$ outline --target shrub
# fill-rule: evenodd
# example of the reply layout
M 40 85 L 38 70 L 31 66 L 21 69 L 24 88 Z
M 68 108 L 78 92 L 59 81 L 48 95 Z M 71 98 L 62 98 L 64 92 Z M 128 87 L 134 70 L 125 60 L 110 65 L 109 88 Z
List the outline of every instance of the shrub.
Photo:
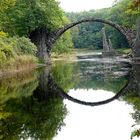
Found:
M 2 31 L 0 31 L 0 37 L 6 37 L 7 35 L 8 34 Z
M 6 42 L 5 39 L 4 35 L 3 37 L 0 37 L 0 65 L 4 65 L 4 63 L 5 63 L 12 57 L 14 57 L 14 53 L 15 55 L 14 50 L 11 44 Z
M 28 38 L 23 37 L 17 38 L 19 37 L 15 37 L 10 39 L 14 41 L 12 41 L 13 43 L 13 47 L 15 51 L 18 55 L 28 54 L 33 55 L 35 56 L 37 51 L 37 50 L 36 46 L 32 43 L 30 41 Z
M 35 57 L 37 50 L 36 46 L 32 43 L 31 43 L 29 39 L 24 37 L 7 37 L 9 36 L 5 33 L 1 31 L 0 32 L 0 68 L 4 68 L 6 66 L 8 68 L 10 66 L 14 67 L 15 64 L 15 66 L 20 63 L 20 65 L 25 65 L 25 62 L 27 65 L 37 63 L 37 58 Z

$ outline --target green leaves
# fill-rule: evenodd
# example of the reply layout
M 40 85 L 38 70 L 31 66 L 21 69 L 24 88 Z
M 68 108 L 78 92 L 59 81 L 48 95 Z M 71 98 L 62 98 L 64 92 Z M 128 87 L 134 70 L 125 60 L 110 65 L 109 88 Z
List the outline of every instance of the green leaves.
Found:
M 1 0 L 0 3 L 0 12 L 3 12 L 12 6 L 14 6 L 16 1 L 17 0 Z
M 48 33 L 61 27 L 65 24 L 69 22 L 68 20 L 61 9 L 60 10 L 59 4 L 57 1 L 53 0 L 14 0 L 8 0 L 4 3 L 4 0 L 1 1 L 3 1 L 1 5 L 5 4 L 5 8 L 4 9 L 2 14 L 1 12 L 0 25 L 0 29 L 4 31 L 9 33 L 10 36 L 14 36 L 16 35 L 29 37 L 32 32 L 36 29 L 44 28 L 46 29 Z M 58 41 L 57 45 L 57 49 L 59 53 L 68 52 L 70 47 L 74 44 L 72 44 L 71 34 L 67 33 Z M 19 49 L 18 52 L 27 53 L 27 49 L 29 53 L 34 55 L 36 51 L 34 49 L 34 46 L 30 45 L 28 40 L 24 38 L 22 38 L 18 40 L 15 37 L 16 42 L 17 42 L 14 48 Z M 23 50 L 21 46 L 25 46 Z
M 111 7 L 98 10 L 93 10 L 76 13 L 66 13 L 69 18 L 73 21 L 77 21 L 83 19 L 92 17 L 97 18 L 101 18 L 105 19 L 110 20 L 115 23 L 117 23 L 122 26 L 132 29 L 134 29 L 136 24 L 136 20 L 139 16 L 140 15 L 140 11 L 139 7 L 135 8 L 138 10 L 130 9 L 129 6 L 131 4 L 138 0 L 131 1 L 133 0 L 119 0 Z M 113 29 L 115 28 L 109 27 L 107 26 L 99 23 L 95 24 L 91 23 L 87 23 L 85 24 L 81 24 L 77 26 L 79 34 L 77 35 L 74 30 L 74 33 L 72 33 L 73 37 L 74 45 L 78 48 L 87 48 L 89 47 L 95 49 L 97 48 L 102 49 L 102 35 L 100 32 L 103 26 L 107 27 L 106 28 L 107 36 L 110 37 L 114 47 L 117 48 L 128 47 L 128 45 L 127 40 L 117 31 Z M 133 13 L 131 12 L 132 10 L 133 12 Z M 128 11 L 129 9 L 129 13 Z
M 14 46 L 13 46 L 15 51 L 18 55 L 27 54 L 28 54 L 36 56 L 37 49 L 35 45 L 33 43 L 32 44 L 28 38 L 23 37 L 19 38 L 15 37 L 13 38 L 15 41 Z
M 8 32 L 12 35 L 13 35 L 17 34 L 21 36 L 24 35 L 28 36 L 31 32 L 38 28 L 44 27 L 48 29 L 49 30 L 55 30 L 55 29 L 60 27 L 63 26 L 64 22 L 64 18 L 63 20 L 64 15 L 63 11 L 59 8 L 58 2 L 57 2 L 54 0 L 16 0 L 16 3 L 9 8 L 5 8 L 5 14 L 1 15 L 4 16 L 4 17 L 2 21 L 0 21 L 1 22 L 3 27 L 2 27 L 4 31 Z M 8 7 L 8 4 L 5 6 Z
M 0 37 L 0 65 L 2 65 L 2 64 L 7 62 L 5 61 L 7 61 L 12 57 L 14 56 L 14 50 L 10 42 L 4 37 Z
M 140 137 L 140 129 L 138 129 L 134 131 L 131 133 L 131 140 L 135 137 Z
M 53 48 L 53 52 L 54 52 L 59 55 L 59 54 L 66 53 L 70 52 L 70 51 L 73 47 L 72 39 L 71 34 L 70 30 L 69 32 L 68 30 L 67 32 L 63 34 L 59 40 L 58 39 Z
M 29 39 L 24 37 L 7 37 L 6 33 L 0 32 L 0 69 L 4 67 L 4 66 L 8 66 L 19 63 L 23 64 L 24 63 L 29 63 L 29 61 L 32 62 L 36 59 L 35 58 L 37 50 L 36 46 L 32 43 L 31 43 Z M 14 62 L 17 61 L 19 62 Z M 32 54 L 32 58 L 31 56 Z

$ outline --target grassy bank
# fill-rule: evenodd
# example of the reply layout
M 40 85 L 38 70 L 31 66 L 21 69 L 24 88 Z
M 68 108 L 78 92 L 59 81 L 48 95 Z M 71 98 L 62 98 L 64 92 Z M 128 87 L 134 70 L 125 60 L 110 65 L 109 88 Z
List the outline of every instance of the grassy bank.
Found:
M 16 56 L 14 59 L 12 58 L 8 61 L 2 65 L 1 64 L 0 72 L 0 76 L 10 74 L 12 74 L 24 71 L 33 69 L 37 67 L 38 66 L 37 62 L 37 58 L 30 55 L 23 55 L 19 56 Z
M 36 47 L 33 43 L 31 43 L 29 39 L 24 37 L 16 37 L 18 36 L 11 37 L 6 34 L 7 33 L 1 32 L 0 33 L 0 75 L 4 73 L 9 73 L 21 71 L 26 69 L 30 69 L 34 67 L 36 67 L 37 63 L 38 63 L 38 59 L 36 57 L 37 48 Z

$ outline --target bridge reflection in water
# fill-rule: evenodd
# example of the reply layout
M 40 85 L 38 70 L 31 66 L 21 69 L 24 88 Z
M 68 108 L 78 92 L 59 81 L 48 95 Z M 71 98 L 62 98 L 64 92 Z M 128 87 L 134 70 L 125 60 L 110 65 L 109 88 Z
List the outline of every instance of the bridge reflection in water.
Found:
M 99 110 L 106 104 L 108 108 L 117 99 L 122 100 L 128 103 L 134 104 L 136 110 L 132 115 L 135 120 L 139 121 L 138 117 L 140 113 L 138 106 L 139 96 L 139 69 L 139 65 L 132 65 L 132 71 L 129 81 L 127 76 L 121 74 L 121 69 L 125 74 L 126 67 L 127 64 L 122 65 L 122 63 L 118 69 L 118 64 L 100 63 L 99 66 L 96 62 L 83 61 L 79 61 L 77 64 L 73 63 L 57 63 L 51 68 L 45 68 L 41 69 L 37 72 L 32 72 L 32 74 L 27 74 L 28 79 L 20 77 L 21 78 L 16 77 L 17 81 L 13 79 L 12 85 L 9 79 L 1 79 L 0 86 L 2 93 L 0 97 L 1 110 L 0 127 L 0 137 L 3 139 L 30 139 L 28 138 L 36 139 L 40 139 L 44 138 L 47 139 L 60 138 L 56 136 L 59 131 L 65 124 L 67 129 L 67 123 L 65 119 L 70 108 L 67 108 L 69 103 L 74 103 L 75 109 L 81 104 L 86 106 L 84 106 L 84 110 L 74 110 L 78 112 L 84 111 L 88 114 L 88 106 L 93 107 L 93 111 L 90 110 L 90 112 L 94 113 L 94 108 L 98 105 L 102 105 Z M 75 90 L 82 89 L 93 89 L 97 90 L 99 89 L 103 89 L 107 91 L 113 91 L 111 95 L 115 96 L 110 98 L 103 101 L 90 102 L 86 101 L 82 101 L 78 99 L 78 95 L 72 95 L 69 91 L 73 89 Z M 131 128 L 132 123 L 130 118 L 128 123 Z M 136 100 L 131 100 L 129 99 L 137 99 L 137 103 L 135 104 Z M 100 121 L 102 120 L 98 120 L 99 126 L 100 128 Z M 81 124 L 84 124 L 83 120 L 81 120 Z M 110 111 L 109 116 L 113 115 Z M 116 75 L 118 71 L 120 74 Z M 123 108 L 127 109 L 127 106 Z M 108 113 L 103 111 L 102 113 Z M 118 114 L 119 117 L 122 114 Z M 77 116 L 80 118 L 83 116 Z M 83 128 L 84 130 L 89 128 Z M 88 134 L 88 131 L 84 133 Z M 91 85 L 88 83 L 92 83 Z M 85 118 L 85 120 L 89 118 Z M 108 121 L 108 125 L 110 124 Z M 120 87 L 119 82 L 121 85 Z M 121 79 L 121 81 L 118 80 Z M 117 88 L 114 87 L 117 86 Z

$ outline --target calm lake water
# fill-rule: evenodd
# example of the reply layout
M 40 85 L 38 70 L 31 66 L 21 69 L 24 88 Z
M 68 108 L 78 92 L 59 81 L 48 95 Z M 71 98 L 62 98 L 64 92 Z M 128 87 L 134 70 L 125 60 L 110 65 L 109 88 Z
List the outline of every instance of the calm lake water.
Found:
M 27 72 L 13 76 L 9 76 L 0 78 L 0 139 L 5 140 L 58 140 L 130 140 L 135 130 L 140 128 L 140 79 L 139 65 L 130 65 L 128 60 L 117 57 L 115 58 L 102 58 L 99 53 L 95 54 L 80 55 L 75 59 L 67 61 L 56 61 L 49 67 L 40 68 L 31 72 Z M 140 138 L 134 137 L 133 140 L 137 140 Z M 125 90 L 119 91 L 125 86 Z

